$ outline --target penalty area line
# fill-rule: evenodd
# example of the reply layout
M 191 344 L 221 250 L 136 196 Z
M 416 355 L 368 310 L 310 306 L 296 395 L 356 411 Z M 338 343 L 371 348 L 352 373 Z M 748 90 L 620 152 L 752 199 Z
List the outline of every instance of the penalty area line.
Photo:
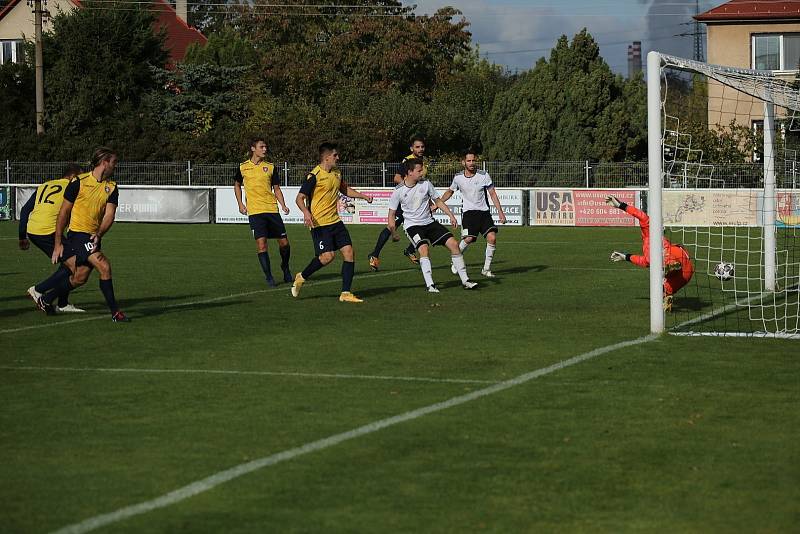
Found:
M 59 367 L 43 366 L 0 366 L 0 370 L 13 371 L 36 371 L 100 373 L 159 374 L 193 374 L 255 376 L 271 376 L 311 378 L 351 379 L 393 381 L 469 384 L 494 384 L 499 381 L 464 379 L 379 375 L 368 375 L 333 373 L 317 373 L 266 371 L 217 370 L 211 369 L 180 369 L 92 368 Z
M 150 500 L 124 507 L 109 513 L 98 515 L 54 531 L 54 534 L 80 534 L 136 516 L 175 504 L 212 489 L 222 484 L 266 467 L 290 460 L 300 456 L 332 447 L 346 441 L 370 434 L 395 425 L 477 400 L 526 383 L 535 379 L 619 349 L 649 342 L 659 337 L 656 333 L 650 335 L 598 348 L 548 366 L 478 390 L 401 414 L 372 422 L 354 429 L 311 442 L 226 469 Z
M 196 301 L 166 305 L 161 309 L 172 309 L 216 302 L 264 293 L 269 293 L 285 291 L 290 291 L 288 284 L 285 288 L 273 288 L 256 290 L 234 294 L 220 296 Z M 104 319 L 109 321 L 109 314 L 102 314 L 68 320 L 52 322 L 15 328 L 0 330 L 0 335 L 38 329 Z M 369 278 L 373 278 L 382 277 L 405 273 L 412 271 L 414 269 L 401 269 L 398 270 L 374 274 L 369 274 Z M 335 278 L 330 280 L 316 281 L 308 282 L 304 287 L 314 287 L 319 285 L 342 282 Z

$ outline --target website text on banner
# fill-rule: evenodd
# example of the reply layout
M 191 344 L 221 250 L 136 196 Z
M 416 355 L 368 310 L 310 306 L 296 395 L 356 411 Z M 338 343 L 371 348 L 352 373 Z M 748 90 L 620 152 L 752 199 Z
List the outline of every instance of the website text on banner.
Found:
M 589 190 L 585 189 L 532 189 L 529 193 L 529 225 L 570 226 L 634 226 L 636 220 L 605 204 L 605 197 L 611 195 L 615 196 L 621 201 L 635 206 L 639 206 L 639 191 L 628 189 Z

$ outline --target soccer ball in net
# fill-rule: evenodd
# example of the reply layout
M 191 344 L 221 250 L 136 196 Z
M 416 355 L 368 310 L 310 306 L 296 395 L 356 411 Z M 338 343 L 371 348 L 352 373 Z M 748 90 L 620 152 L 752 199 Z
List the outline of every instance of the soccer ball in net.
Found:
M 720 262 L 715 266 L 714 273 L 715 277 L 722 281 L 726 281 L 732 279 L 734 276 L 734 265 L 730 263 L 724 262 Z

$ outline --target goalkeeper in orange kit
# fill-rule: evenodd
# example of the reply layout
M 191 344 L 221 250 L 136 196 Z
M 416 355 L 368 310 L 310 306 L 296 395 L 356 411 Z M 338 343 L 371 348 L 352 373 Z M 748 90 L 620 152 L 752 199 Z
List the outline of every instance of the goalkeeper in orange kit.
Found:
M 663 305 L 665 311 L 670 312 L 672 308 L 673 295 L 690 281 L 694 273 L 694 268 L 688 253 L 682 246 L 673 244 L 663 236 L 662 238 L 664 254 L 663 260 L 664 264 Z M 606 203 L 625 212 L 639 220 L 641 231 L 643 251 L 643 255 L 634 255 L 616 251 L 612 252 L 610 258 L 612 262 L 628 261 L 640 267 L 648 268 L 650 264 L 649 255 L 650 230 L 649 225 L 649 216 L 642 211 L 619 200 L 613 196 L 606 196 Z

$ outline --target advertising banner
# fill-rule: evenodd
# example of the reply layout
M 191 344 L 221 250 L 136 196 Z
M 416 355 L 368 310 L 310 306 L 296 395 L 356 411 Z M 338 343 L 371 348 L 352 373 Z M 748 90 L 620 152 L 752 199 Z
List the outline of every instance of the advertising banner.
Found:
M 10 187 L 0 187 L 0 220 L 7 220 L 11 218 L 11 208 Z
M 29 199 L 36 191 L 36 187 L 16 187 L 15 202 L 15 218 L 19 221 L 21 210 L 24 205 Z
M 497 188 L 496 191 L 499 200 L 507 219 L 506 226 L 521 226 L 523 223 L 523 191 L 516 189 L 503 189 Z M 445 204 L 452 210 L 460 226 L 461 218 L 463 211 L 463 202 L 460 190 L 456 191 Z M 443 225 L 449 226 L 450 222 L 448 217 L 438 209 L 434 213 L 434 218 Z M 499 225 L 500 223 L 497 211 L 490 199 L 489 200 L 490 212 L 495 223 Z M 436 188 L 440 194 L 444 194 L 449 188 Z
M 777 197 L 777 215 L 776 226 L 781 227 L 800 227 L 800 192 L 778 192 Z
M 663 216 L 664 226 L 697 226 L 701 227 L 722 226 L 749 226 L 753 227 L 758 225 L 759 200 L 758 191 L 745 189 L 733 190 L 673 190 L 665 189 L 662 193 Z
M 205 189 L 163 189 L 131 188 L 122 186 L 119 192 L 119 202 L 115 219 L 119 222 L 160 222 L 183 223 L 206 223 L 210 222 L 209 203 L 209 191 Z M 18 219 L 21 208 L 37 189 L 33 187 L 16 187 L 16 215 Z
M 339 215 L 346 224 L 372 224 L 385 225 L 387 221 L 390 197 L 395 188 L 357 188 L 362 194 L 373 196 L 373 202 L 370 204 L 363 200 L 340 196 Z M 215 222 L 220 223 L 248 223 L 248 216 L 240 214 L 232 187 L 217 187 L 216 192 L 216 211 Z M 507 217 L 507 225 L 522 225 L 523 194 L 521 190 L 510 190 L 498 189 L 497 193 Z M 290 211 L 288 215 L 281 214 L 285 224 L 303 224 L 302 212 L 296 207 L 295 199 L 300 187 L 281 187 L 286 204 Z M 448 202 L 448 206 L 454 211 L 460 224 L 461 205 L 462 203 L 460 195 L 457 191 Z M 437 211 L 435 218 L 444 223 L 449 223 L 447 217 Z M 497 222 L 497 217 L 492 206 L 492 212 Z M 440 194 L 447 189 L 439 189 Z
M 575 226 L 575 202 L 573 190 L 567 189 L 533 189 L 530 192 L 529 224 L 536 225 Z
M 119 202 L 116 215 L 116 221 L 125 222 L 159 222 L 182 223 L 206 223 L 210 222 L 209 201 L 209 191 L 205 189 L 154 189 L 121 187 L 119 193 Z
M 637 206 L 638 191 L 628 189 L 618 190 L 578 190 L 574 190 L 575 212 L 575 226 L 635 226 L 637 220 L 628 214 L 605 203 L 605 198 L 611 194 L 623 202 L 633 206 Z

